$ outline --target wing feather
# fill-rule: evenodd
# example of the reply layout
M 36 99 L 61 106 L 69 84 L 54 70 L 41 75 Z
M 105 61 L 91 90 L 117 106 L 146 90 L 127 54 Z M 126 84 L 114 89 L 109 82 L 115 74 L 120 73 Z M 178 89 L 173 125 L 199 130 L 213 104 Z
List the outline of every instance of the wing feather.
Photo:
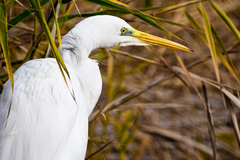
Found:
M 35 160 L 42 159 L 46 160 L 61 159 L 74 159 L 74 157 L 84 158 L 87 145 L 87 138 L 83 138 L 88 136 L 88 115 L 83 94 L 81 91 L 82 86 L 74 70 L 69 67 L 68 68 L 71 78 L 70 87 L 74 86 L 73 90 L 76 96 L 76 101 L 74 101 L 69 90 L 66 85 L 56 63 L 55 59 L 48 58 L 50 59 L 41 59 L 29 61 L 19 68 L 14 74 L 15 87 L 10 114 L 8 120 L 6 119 L 11 100 L 12 89 L 9 81 L 5 84 L 3 92 L 0 96 L 0 159 L 23 160 Z

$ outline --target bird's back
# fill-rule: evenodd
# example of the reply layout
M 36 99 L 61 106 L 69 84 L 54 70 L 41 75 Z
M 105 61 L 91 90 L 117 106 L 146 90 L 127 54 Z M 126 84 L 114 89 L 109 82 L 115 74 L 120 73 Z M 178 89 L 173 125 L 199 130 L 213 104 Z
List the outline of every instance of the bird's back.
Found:
M 5 84 L 3 92 L 0 96 L 0 160 L 43 160 L 80 159 L 84 159 L 87 145 L 88 123 L 88 117 L 85 100 L 81 91 L 81 84 L 74 70 L 68 67 L 71 77 L 71 82 L 68 81 L 70 89 L 66 85 L 56 62 L 55 59 L 40 59 L 27 62 L 14 73 L 14 92 L 12 98 L 12 88 L 9 81 Z M 76 100 L 74 100 L 70 92 L 73 88 Z M 11 111 L 7 120 L 7 116 L 10 105 L 11 105 Z

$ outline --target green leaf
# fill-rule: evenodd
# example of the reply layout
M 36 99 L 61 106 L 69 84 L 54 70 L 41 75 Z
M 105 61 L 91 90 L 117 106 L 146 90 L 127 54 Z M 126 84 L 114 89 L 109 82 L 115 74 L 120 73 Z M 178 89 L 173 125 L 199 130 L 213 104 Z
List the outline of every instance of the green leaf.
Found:
M 8 30 L 9 30 L 19 22 L 23 20 L 23 19 L 27 17 L 34 12 L 34 9 L 32 8 L 30 8 L 26 10 L 22 12 L 22 13 L 15 17 L 13 19 L 8 22 Z M 40 5 L 42 6 L 46 4 L 49 0 L 41 0 Z
M 184 10 L 183 11 L 183 12 L 191 24 L 198 32 L 203 40 L 207 43 L 207 39 L 205 33 L 204 34 L 204 29 L 202 27 L 189 13 Z
M 215 72 L 217 79 L 218 83 L 220 83 L 220 77 L 218 65 L 217 60 L 217 56 L 216 49 L 212 33 L 211 25 L 207 14 L 203 7 L 202 3 L 200 3 L 200 6 L 203 18 L 205 30 L 205 33 L 207 38 L 208 46 L 209 46 L 212 58 L 215 71 Z
M 68 17 L 67 19 L 67 15 L 65 11 L 62 3 L 61 0 L 58 0 L 58 2 L 60 6 L 62 11 L 63 11 L 64 15 L 64 16 L 66 19 L 68 23 L 69 27 L 70 28 L 71 28 L 69 22 Z M 57 21 L 56 23 L 58 23 Z M 55 21 L 56 21 L 56 20 L 55 19 Z
M 6 64 L 7 70 L 9 77 L 10 80 L 12 85 L 12 90 L 14 90 L 14 81 L 13 77 L 12 68 L 11 64 L 10 57 L 8 50 L 8 38 L 7 21 L 7 13 L 6 6 L 4 0 L 0 0 L 0 42 Z
M 240 41 L 240 34 L 238 30 L 230 19 L 226 14 L 225 12 L 221 10 L 215 2 L 211 0 L 211 2 L 210 0 L 212 6 L 214 9 L 222 19 L 225 23 L 226 25 L 232 32 L 239 41 Z
M 210 24 L 212 35 L 212 37 L 214 37 L 226 56 L 228 61 L 226 61 L 226 60 L 222 54 L 219 50 L 220 49 L 216 48 L 216 52 L 217 56 L 228 70 L 238 82 L 240 77 L 229 55 L 228 54 L 223 42 L 222 41 L 219 37 L 216 31 L 211 24 Z M 200 35 L 206 44 L 209 45 L 209 41 L 207 39 L 206 34 L 204 34 L 204 30 L 198 22 L 191 16 L 185 11 L 183 11 L 186 16 L 187 17 L 189 21 L 195 29 L 199 30 Z M 201 13 L 200 13 L 201 15 L 203 14 Z
M 108 55 L 108 53 L 106 52 L 100 52 L 96 54 L 91 57 L 91 59 L 98 60 L 99 61 L 107 57 Z
M 4 57 L 6 64 L 8 75 L 11 82 L 12 88 L 12 94 L 13 96 L 14 88 L 14 81 L 13 76 L 11 63 L 10 58 L 10 56 L 8 52 L 8 38 L 7 21 L 7 9 L 4 0 L 0 0 L 0 42 L 4 56 Z M 11 108 L 11 102 L 8 111 L 8 113 L 7 117 L 9 117 L 10 112 Z
M 118 10 L 103 10 L 105 11 L 101 11 L 89 12 L 81 13 L 81 15 L 77 14 L 69 15 L 62 17 L 58 18 L 58 22 L 61 23 L 62 23 L 75 18 L 78 17 L 88 17 L 98 15 L 112 15 L 119 16 L 123 15 L 130 14 L 130 13 L 124 11 Z
M 143 12 L 150 11 L 158 10 L 157 14 L 166 12 L 173 11 L 177 9 L 185 7 L 191 5 L 204 1 L 205 0 L 197 0 L 195 1 L 188 1 L 177 4 L 170 5 L 158 7 L 149 8 L 145 9 L 139 9 Z
M 132 8 L 130 7 L 124 3 L 121 2 L 116 0 L 107 0 L 109 1 L 120 6 L 125 6 L 123 7 Z
M 232 65 L 229 65 L 228 61 L 227 61 L 219 50 L 217 50 L 217 55 L 218 57 L 224 65 L 233 76 L 238 82 L 239 84 L 240 82 L 240 77 L 238 73 L 236 72 L 235 71 L 231 66 Z
M 16 1 L 14 0 L 9 0 L 6 4 L 6 8 L 8 8 Z
M 0 79 L 3 79 L 8 77 L 8 74 L 2 74 L 4 75 L 0 75 Z
M 217 54 L 219 58 L 228 70 L 239 83 L 240 81 L 240 77 L 237 70 L 234 65 L 226 49 L 224 44 L 218 35 L 217 31 L 212 27 L 214 26 L 211 26 L 212 32 L 216 40 L 223 51 L 223 52 L 227 58 L 227 62 L 226 60 L 222 54 L 219 50 L 218 48 L 217 50 Z

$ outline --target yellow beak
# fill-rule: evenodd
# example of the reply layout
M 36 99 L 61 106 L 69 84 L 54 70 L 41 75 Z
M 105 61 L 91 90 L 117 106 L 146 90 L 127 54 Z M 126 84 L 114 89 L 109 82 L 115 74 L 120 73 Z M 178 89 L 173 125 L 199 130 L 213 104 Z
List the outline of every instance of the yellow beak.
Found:
M 173 49 L 177 49 L 189 52 L 193 52 L 194 51 L 185 46 L 175 42 L 165 39 L 142 32 L 135 29 L 122 28 L 122 35 L 135 37 L 136 38 L 140 40 L 143 43 L 151 45 L 159 46 Z M 123 32 L 124 30 L 124 34 Z

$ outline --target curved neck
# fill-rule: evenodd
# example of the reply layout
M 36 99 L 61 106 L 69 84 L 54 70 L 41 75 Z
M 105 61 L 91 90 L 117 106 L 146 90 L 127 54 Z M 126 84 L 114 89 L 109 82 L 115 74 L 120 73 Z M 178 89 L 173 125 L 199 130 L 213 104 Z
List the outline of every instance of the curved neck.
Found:
M 85 99 L 86 103 L 86 108 L 89 115 L 90 115 L 97 102 L 101 92 L 101 88 L 102 84 L 101 77 L 97 62 L 88 58 L 91 51 L 98 47 L 97 43 L 95 41 L 95 37 L 91 36 L 85 36 L 90 34 L 84 33 L 79 30 L 79 28 L 75 27 L 63 37 L 62 42 L 62 52 L 60 52 L 64 62 L 74 70 L 76 75 L 78 76 L 78 80 L 81 86 L 81 91 Z
M 98 48 L 110 47 L 117 46 L 119 43 L 119 37 L 115 36 L 109 36 L 107 27 L 102 27 L 103 31 L 99 31 L 99 26 L 93 25 L 92 26 L 92 21 L 88 22 L 84 21 L 86 22 L 81 22 L 77 24 L 74 28 L 65 35 L 62 40 L 62 51 L 61 55 L 65 63 L 69 63 L 71 66 L 73 63 L 80 64 L 82 63 L 80 62 L 88 58 L 90 53 L 95 49 Z M 102 34 L 105 33 L 107 34 Z
M 87 43 L 89 42 L 89 38 L 81 34 L 79 30 L 78 32 L 75 27 L 62 38 L 62 52 L 61 52 L 59 47 L 59 50 L 60 52 L 64 62 L 70 65 L 77 66 L 82 63 L 82 61 L 88 58 L 91 51 L 95 49 L 93 45 L 88 45 L 92 43 Z

